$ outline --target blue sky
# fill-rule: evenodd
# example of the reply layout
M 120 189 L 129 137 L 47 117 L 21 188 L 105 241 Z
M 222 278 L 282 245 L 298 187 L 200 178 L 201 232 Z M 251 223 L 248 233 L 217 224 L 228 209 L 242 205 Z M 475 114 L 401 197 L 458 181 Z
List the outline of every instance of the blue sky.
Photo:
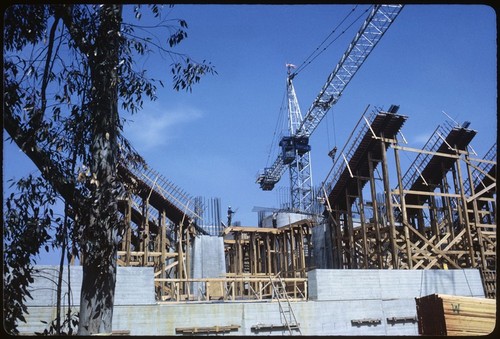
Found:
M 257 213 L 251 211 L 254 206 L 278 207 L 276 192 L 263 192 L 255 182 L 258 171 L 271 164 L 279 145 L 271 145 L 285 89 L 286 63 L 301 64 L 355 5 L 178 5 L 165 11 L 169 18 L 181 18 L 188 22 L 188 38 L 175 48 L 176 52 L 188 53 L 194 60 L 208 60 L 214 65 L 219 75 L 207 75 L 193 89 L 192 93 L 176 92 L 169 85 L 158 90 L 158 100 L 144 105 L 144 110 L 131 117 L 133 121 L 125 126 L 125 134 L 153 168 L 193 196 L 220 197 L 223 205 L 222 216 L 228 204 L 238 211 L 232 219 L 250 227 L 257 225 Z M 313 182 L 318 186 L 325 178 L 333 163 L 326 153 L 336 144 L 340 149 L 367 105 L 387 108 L 392 104 L 400 105 L 399 113 L 409 117 L 402 130 L 409 146 L 420 148 L 438 125 L 449 119 L 442 111 L 461 123 L 467 120 L 478 133 L 471 145 L 481 157 L 496 140 L 497 118 L 496 17 L 493 8 L 481 5 L 406 5 L 380 42 L 311 137 Z M 293 80 L 303 115 L 307 110 L 364 20 L 365 15 Z M 34 170 L 28 159 L 11 145 L 4 143 L 4 180 L 18 178 Z M 140 61 L 156 78 L 169 79 L 170 60 L 154 55 Z M 286 172 L 276 187 L 289 186 Z M 360 4 L 355 13 L 361 14 L 368 6 Z M 149 24 L 144 16 L 140 23 Z

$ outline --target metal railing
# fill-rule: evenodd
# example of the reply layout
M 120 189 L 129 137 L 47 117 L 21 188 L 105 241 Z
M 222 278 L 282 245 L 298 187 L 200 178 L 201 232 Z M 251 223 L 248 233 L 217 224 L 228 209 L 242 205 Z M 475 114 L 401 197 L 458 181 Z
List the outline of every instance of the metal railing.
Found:
M 333 166 L 325 180 L 325 189 L 327 193 L 330 193 L 342 174 L 345 170 L 353 155 L 362 140 L 362 136 L 368 131 L 369 127 L 366 123 L 365 118 L 370 125 L 381 110 L 381 109 L 375 107 L 367 118 L 363 114 L 358 121 L 354 129 L 341 151 L 337 153 L 338 155 L 334 162 Z
M 422 171 L 427 165 L 433 156 L 432 154 L 424 153 L 419 153 L 411 165 L 403 176 L 402 180 L 403 188 L 408 189 L 414 184 L 417 179 L 421 174 Z M 448 123 L 446 121 L 443 125 L 439 125 L 435 130 L 431 136 L 423 147 L 423 150 L 430 152 L 436 152 L 441 146 L 445 142 L 444 138 L 449 134 L 453 127 Z
M 483 159 L 489 162 L 479 162 L 476 168 L 472 169 L 471 173 L 473 180 L 473 185 L 475 189 L 483 182 L 485 175 L 484 173 L 489 173 L 493 166 L 496 166 L 497 146 L 495 142 L 492 147 L 488 150 Z M 468 177 L 464 182 L 464 188 L 465 192 L 471 192 L 471 183 Z

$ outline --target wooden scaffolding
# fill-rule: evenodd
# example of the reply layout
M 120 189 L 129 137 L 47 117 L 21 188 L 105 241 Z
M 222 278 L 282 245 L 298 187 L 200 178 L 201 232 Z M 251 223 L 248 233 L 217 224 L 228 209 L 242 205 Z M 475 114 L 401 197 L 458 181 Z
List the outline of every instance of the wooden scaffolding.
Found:
M 272 297 L 272 284 L 277 277 L 287 284 L 288 291 L 293 299 L 305 299 L 307 295 L 306 274 L 311 262 L 311 253 L 310 249 L 312 245 L 311 234 L 312 220 L 303 220 L 278 228 L 244 227 L 229 226 L 223 231 L 225 248 L 227 277 L 232 278 L 252 277 L 271 278 L 271 284 L 259 285 L 259 281 L 238 284 L 236 293 L 241 296 L 253 296 L 257 290 L 261 296 Z
M 147 168 L 130 169 L 120 165 L 119 172 L 128 189 L 129 195 L 120 200 L 119 207 L 122 212 L 125 232 L 118 251 L 118 265 L 123 266 L 154 267 L 156 298 L 161 301 L 212 300 L 236 300 L 272 298 L 273 284 L 280 282 L 286 285 L 287 296 L 292 300 L 303 300 L 307 298 L 307 287 L 306 268 L 309 261 L 308 249 L 311 245 L 311 221 L 307 220 L 288 225 L 279 229 L 232 226 L 225 228 L 221 235 L 224 239 L 227 267 L 226 275 L 213 278 L 193 278 L 191 265 L 194 238 L 208 233 L 195 222 L 201 218 L 196 212 L 200 208 L 190 207 L 196 199 L 192 199 L 156 172 Z
M 467 124 L 460 126 L 443 125 L 438 127 L 422 150 L 400 145 L 396 137 L 406 118 L 397 114 L 397 107 L 393 106 L 388 112 L 374 111 L 369 118 L 361 119 L 352 135 L 354 141 L 346 146 L 342 152 L 343 159 L 336 162 L 324 191 L 327 195 L 325 214 L 331 237 L 334 268 L 424 269 L 441 268 L 480 268 L 484 276 L 496 276 L 496 143 L 482 159 L 473 157 L 468 146 L 477 131 L 469 129 Z M 410 152 L 418 155 L 403 176 L 401 169 L 400 152 Z M 394 151 L 392 173 L 389 167 L 388 154 L 389 147 Z M 389 181 L 390 173 L 396 178 L 394 190 Z M 489 287 L 486 294 L 494 297 L 494 288 Z
M 374 110 L 368 117 L 362 116 L 345 146 L 339 153 L 323 187 L 325 211 L 324 215 L 331 245 L 332 268 L 401 269 L 447 269 L 478 268 L 482 272 L 486 295 L 492 299 L 496 295 L 496 144 L 480 159 L 468 145 L 477 133 L 466 125 L 460 126 L 443 125 L 438 127 L 421 150 L 401 145 L 397 136 L 408 117 L 396 113 L 399 107 L 392 105 L 388 111 Z M 192 199 L 157 173 L 147 168 L 131 169 L 120 166 L 119 172 L 128 188 L 129 195 L 123 198 L 119 204 L 125 227 L 125 233 L 118 252 L 118 264 L 124 266 L 154 266 L 157 300 L 185 301 L 194 299 L 193 286 L 202 286 L 203 293 L 197 295 L 198 300 L 236 300 L 273 298 L 273 284 L 279 280 L 285 282 L 287 294 L 293 301 L 307 299 L 307 271 L 315 266 L 312 256 L 312 230 L 315 221 L 307 219 L 278 228 L 229 226 L 222 231 L 226 264 L 226 275 L 215 278 L 191 278 L 191 253 L 194 237 L 208 233 L 196 223 L 201 217 L 194 211 L 200 211 Z M 414 156 L 414 160 L 403 173 L 401 166 L 401 154 Z
M 195 218 L 199 218 L 190 204 L 193 200 L 178 188 L 153 170 L 144 168 L 132 169 L 120 165 L 119 173 L 128 188 L 129 195 L 119 200 L 119 207 L 122 212 L 125 232 L 118 253 L 118 266 L 149 266 L 154 267 L 155 286 L 157 300 L 171 299 L 174 294 L 178 297 L 189 294 L 190 262 L 191 245 L 196 234 L 206 234 L 206 232 L 194 223 Z M 175 279 L 181 282 L 175 285 L 176 290 L 161 281 L 163 279 Z

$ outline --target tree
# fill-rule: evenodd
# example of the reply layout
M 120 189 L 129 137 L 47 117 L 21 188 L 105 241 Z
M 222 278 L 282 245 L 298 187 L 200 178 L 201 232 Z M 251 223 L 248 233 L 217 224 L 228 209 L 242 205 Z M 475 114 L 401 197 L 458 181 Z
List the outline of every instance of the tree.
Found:
M 100 5 L 16 5 L 8 8 L 4 16 L 4 127 L 12 139 L 31 159 L 40 171 L 40 176 L 22 182 L 20 196 L 12 195 L 7 199 L 4 246 L 4 281 L 10 288 L 10 295 L 4 295 L 4 305 L 15 307 L 6 322 L 12 332 L 16 331 L 15 322 L 22 319 L 25 296 L 29 296 L 26 287 L 31 280 L 32 257 L 51 240 L 54 247 L 68 246 L 71 255 L 78 256 L 83 267 L 83 276 L 78 333 L 85 334 L 111 332 L 116 276 L 117 246 L 123 234 L 123 225 L 118 219 L 117 198 L 127 190 L 117 173 L 118 161 L 130 166 L 143 161 L 122 135 L 122 122 L 119 109 L 136 113 L 142 108 L 143 96 L 155 101 L 158 82 L 163 87 L 163 81 L 147 77 L 146 70 L 138 69 L 133 58 L 155 49 L 170 57 L 174 90 L 190 90 L 204 74 L 216 74 L 209 62 L 197 63 L 185 55 L 174 53 L 171 49 L 187 37 L 185 20 L 165 21 L 161 16 L 161 7 L 154 5 L 149 7 L 159 23 L 147 30 L 148 34 L 136 34 L 137 25 L 122 22 L 124 6 L 114 4 Z M 45 201 L 40 215 L 40 201 L 30 199 L 50 190 L 50 198 L 61 197 L 66 205 L 64 223 L 51 213 L 51 201 Z M 34 242 L 25 242 L 27 235 L 35 231 L 43 235 Z M 168 38 L 162 41 L 153 33 L 153 29 L 166 30 Z M 141 19 L 142 7 L 136 5 L 133 10 L 136 19 Z M 28 258 L 18 261 L 18 253 L 27 249 Z M 24 225 L 23 232 L 13 232 L 20 225 Z M 13 278 L 24 283 L 15 287 Z M 55 228 L 56 236 L 51 236 L 49 230 Z M 22 205 L 22 201 L 33 201 L 27 206 Z

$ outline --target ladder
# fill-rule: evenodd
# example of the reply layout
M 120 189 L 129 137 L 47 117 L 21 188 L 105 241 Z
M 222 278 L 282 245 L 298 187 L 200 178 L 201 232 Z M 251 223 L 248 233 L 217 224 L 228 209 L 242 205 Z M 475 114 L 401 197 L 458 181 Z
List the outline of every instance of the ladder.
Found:
M 294 312 L 293 311 L 286 289 L 286 285 L 279 273 L 274 277 L 278 279 L 278 283 L 276 285 L 274 279 L 270 276 L 270 281 L 273 289 L 272 298 L 277 300 L 282 321 L 284 321 L 283 325 L 288 329 L 290 335 L 293 335 L 293 331 L 297 330 L 301 336 L 302 334 Z M 287 302 L 281 302 L 285 300 Z

